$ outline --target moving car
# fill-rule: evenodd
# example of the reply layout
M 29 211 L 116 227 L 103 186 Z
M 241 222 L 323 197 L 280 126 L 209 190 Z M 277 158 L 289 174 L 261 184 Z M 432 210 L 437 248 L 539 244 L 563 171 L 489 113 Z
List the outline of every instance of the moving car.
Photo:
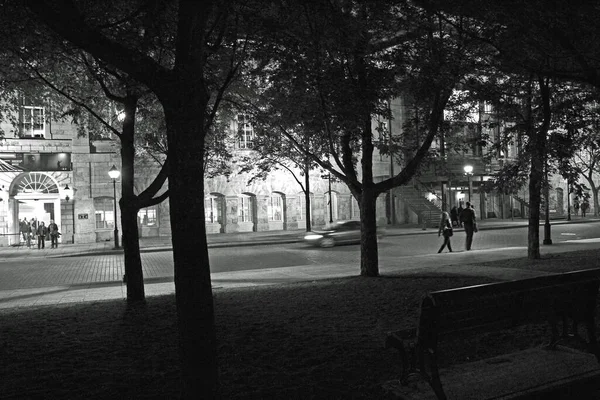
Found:
M 305 243 L 315 246 L 326 247 L 332 247 L 338 244 L 360 243 L 361 235 L 360 221 L 353 220 L 349 221 L 339 221 L 331 223 L 325 226 L 323 230 L 319 231 L 311 231 L 304 236 Z M 378 230 L 378 238 L 383 237 L 383 232 Z

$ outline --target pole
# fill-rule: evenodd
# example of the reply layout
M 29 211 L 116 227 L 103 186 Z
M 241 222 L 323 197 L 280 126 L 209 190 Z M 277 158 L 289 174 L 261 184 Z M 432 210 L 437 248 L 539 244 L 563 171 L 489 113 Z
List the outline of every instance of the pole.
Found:
M 332 199 L 331 184 L 331 174 L 328 174 L 328 178 L 329 196 L 329 216 L 330 214 L 329 222 L 332 223 L 333 221 L 333 217 L 332 213 L 333 209 Z
M 74 245 L 75 227 L 76 222 L 75 219 L 75 200 L 74 198 L 75 196 L 73 192 L 72 212 L 72 219 L 73 223 L 72 234 L 72 242 Z
M 571 209 L 570 200 L 571 186 L 569 182 L 567 184 L 567 192 L 568 190 L 567 197 L 567 221 L 571 221 Z
M 117 211 L 116 190 L 116 179 L 113 179 L 114 202 L 114 242 L 115 246 L 114 247 L 115 249 L 119 249 L 119 239 L 118 234 L 117 215 Z
M 468 178 L 468 194 L 469 202 L 471 202 L 472 183 L 471 180 L 471 174 L 467 174 Z
M 551 227 L 549 219 L 549 194 L 548 171 L 548 167 L 547 160 L 546 158 L 545 171 L 545 215 L 544 234 L 543 245 L 552 245 L 551 232 Z

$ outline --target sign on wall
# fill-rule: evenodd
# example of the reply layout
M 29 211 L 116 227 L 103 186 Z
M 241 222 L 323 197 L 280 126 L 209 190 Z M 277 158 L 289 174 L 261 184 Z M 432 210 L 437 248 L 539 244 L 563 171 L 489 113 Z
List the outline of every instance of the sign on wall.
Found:
M 88 219 L 88 214 L 78 214 L 78 219 Z

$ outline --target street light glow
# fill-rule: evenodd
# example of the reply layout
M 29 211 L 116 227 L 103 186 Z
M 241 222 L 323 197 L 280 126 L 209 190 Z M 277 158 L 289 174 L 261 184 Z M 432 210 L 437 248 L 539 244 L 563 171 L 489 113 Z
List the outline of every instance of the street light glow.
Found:
M 473 166 L 469 165 L 465 165 L 464 168 L 465 173 L 468 174 L 472 174 L 473 170 Z
M 117 169 L 115 165 L 114 164 L 108 172 L 110 178 L 114 180 L 118 179 L 120 175 L 120 171 Z

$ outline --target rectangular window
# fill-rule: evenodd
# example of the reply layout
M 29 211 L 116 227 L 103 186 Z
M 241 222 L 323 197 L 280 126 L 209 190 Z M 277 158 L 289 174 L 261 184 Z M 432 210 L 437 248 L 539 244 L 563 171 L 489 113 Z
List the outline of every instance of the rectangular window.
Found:
M 114 199 L 107 197 L 103 197 L 101 198 L 95 198 L 94 201 L 95 213 L 96 229 L 105 229 L 114 228 Z
M 24 106 L 22 108 L 22 134 L 24 137 L 28 137 L 45 138 L 45 124 L 44 107 Z
M 270 197 L 269 209 L 269 219 L 272 221 L 282 221 L 283 219 L 282 197 L 278 195 L 275 195 Z
M 351 219 L 360 219 L 360 210 L 359 205 L 357 201 L 353 196 L 351 199 Z
M 218 208 L 219 203 L 219 199 L 213 196 L 205 198 L 205 223 L 220 223 L 219 209 Z
M 241 197 L 239 201 L 238 214 L 238 218 L 240 222 L 250 222 L 252 221 L 250 201 L 251 203 L 251 201 L 250 197 Z
M 242 114 L 237 115 L 237 139 L 238 148 L 243 149 L 249 149 L 253 148 L 253 137 L 254 139 L 253 129 L 249 119 L 248 115 Z
M 305 199 L 304 194 L 300 194 L 297 199 L 297 220 L 302 221 L 305 219 Z
M 138 213 L 138 217 L 139 223 L 143 226 L 157 226 L 157 206 L 152 206 L 146 208 L 140 209 Z

